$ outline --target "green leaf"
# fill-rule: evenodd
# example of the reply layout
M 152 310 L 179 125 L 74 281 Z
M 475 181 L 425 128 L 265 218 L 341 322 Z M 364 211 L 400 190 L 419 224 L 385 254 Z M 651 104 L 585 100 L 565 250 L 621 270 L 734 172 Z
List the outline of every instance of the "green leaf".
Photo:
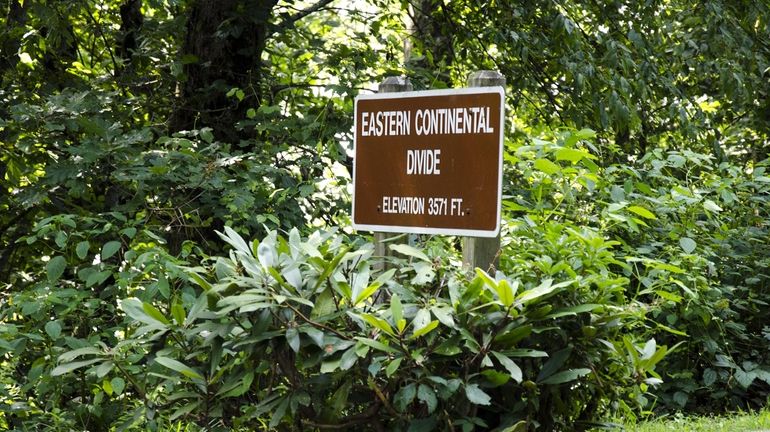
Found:
M 713 201 L 709 199 L 705 200 L 703 205 L 705 209 L 711 212 L 717 213 L 722 211 L 723 209 Z
M 125 388 L 125 383 L 124 379 L 119 377 L 114 377 L 110 382 L 113 392 L 117 395 L 123 394 L 122 393 Z
M 163 325 L 163 322 L 151 316 L 145 311 L 143 302 L 136 298 L 128 298 L 120 301 L 119 307 L 129 317 L 140 322 L 151 325 Z
M 682 301 L 683 297 L 666 291 L 664 290 L 655 290 L 654 292 L 659 295 L 663 299 L 671 301 L 675 303 L 678 303 Z
M 112 396 L 113 392 L 113 390 L 112 385 L 110 381 L 105 380 L 102 385 L 102 387 L 104 391 L 107 395 Z
M 482 279 L 486 285 L 495 290 L 497 290 L 497 282 L 484 271 L 483 269 L 479 268 L 475 268 L 475 272 L 477 276 L 478 277 Z
M 155 359 L 156 362 L 161 365 L 182 374 L 183 375 L 190 378 L 203 379 L 203 378 L 198 372 L 182 363 L 176 360 L 170 358 L 157 356 Z
M 156 286 L 158 290 L 165 299 L 168 299 L 170 296 L 170 288 L 168 279 L 164 276 L 160 276 L 157 282 L 156 281 Z
M 106 376 L 113 368 L 114 367 L 114 363 L 110 360 L 106 360 L 101 364 L 97 366 L 96 365 L 95 371 L 98 378 L 102 378 Z
M 579 161 L 584 158 L 587 158 L 591 156 L 590 154 L 584 151 L 575 149 L 567 148 L 560 148 L 555 154 L 556 160 L 559 161 L 566 160 L 574 163 Z
M 507 280 L 503 279 L 498 282 L 497 286 L 496 291 L 500 300 L 505 307 L 508 307 L 512 305 L 514 301 L 515 288 L 518 288 L 518 283 L 515 283 L 513 287 L 509 284 Z
M 687 254 L 691 253 L 696 249 L 697 245 L 697 243 L 692 239 L 688 237 L 682 237 L 679 241 L 680 246 Z
M 480 373 L 486 378 L 488 382 L 494 386 L 500 386 L 505 384 L 511 380 L 510 374 L 498 371 L 494 369 L 486 369 Z
M 58 358 L 59 362 L 69 362 L 80 356 L 85 355 L 101 355 L 102 351 L 96 348 L 92 347 L 83 347 L 63 353 Z
M 335 360 L 323 361 L 320 368 L 320 373 L 325 374 L 332 373 L 336 370 L 340 368 L 341 360 L 342 359 L 337 359 Z
M 553 285 L 552 283 L 552 279 L 545 279 L 539 286 L 523 292 L 516 298 L 519 303 L 524 303 L 552 293 L 553 292 L 558 289 L 569 285 L 573 283 L 573 281 L 566 281 Z
M 629 206 L 628 209 L 631 212 L 636 214 L 641 217 L 648 219 L 657 219 L 657 218 L 652 212 L 645 208 L 640 206 Z
M 183 326 L 186 318 L 186 314 L 183 306 L 176 301 L 172 304 L 171 311 L 172 316 L 179 326 Z
M 568 347 L 561 350 L 553 354 L 549 359 L 543 366 L 539 374 L 538 373 L 537 381 L 540 382 L 545 379 L 549 377 L 553 374 L 564 365 L 566 361 L 569 357 L 572 351 L 572 347 Z
M 414 331 L 418 330 L 426 326 L 430 323 L 431 319 L 431 314 L 429 310 L 422 308 L 417 311 L 411 323 L 412 329 Z
M 110 241 L 103 245 L 101 252 L 101 260 L 103 261 L 108 259 L 114 255 L 122 246 L 121 242 L 117 241 Z
M 181 407 L 172 413 L 169 417 L 169 421 L 174 421 L 178 418 L 188 414 L 198 408 L 201 402 L 199 399 L 195 401 Z
M 670 264 L 657 261 L 652 261 L 647 263 L 650 267 L 661 270 L 665 270 L 674 273 L 680 274 L 684 274 L 685 270 L 679 267 Z
M 566 308 L 560 309 L 546 316 L 545 318 L 550 318 L 550 319 L 563 317 L 566 316 L 574 316 L 578 314 L 592 311 L 603 306 L 600 304 L 583 304 Z
M 252 257 L 252 250 L 243 238 L 242 236 L 229 226 L 224 226 L 224 234 L 218 233 L 219 235 L 245 257 Z M 262 248 L 265 249 L 265 248 L 270 249 L 270 247 L 265 244 L 261 244 Z M 271 263 L 271 267 L 272 265 L 275 263 Z
M 680 331 L 656 322 L 656 326 L 661 329 L 668 332 L 679 336 L 683 336 L 687 337 L 688 335 L 686 332 Z
M 58 339 L 61 334 L 62 329 L 61 324 L 57 321 L 50 321 L 45 324 L 45 331 L 52 340 Z
M 341 358 L 340 356 L 340 369 L 347 370 L 351 368 L 358 360 L 358 355 L 357 351 L 360 344 L 356 344 L 343 353 Z M 369 348 L 363 347 L 367 350 Z
M 391 361 L 388 365 L 385 370 L 386 376 L 388 377 L 392 376 L 399 367 L 403 359 L 403 357 L 397 357 L 397 358 Z
M 213 142 L 214 137 L 212 132 L 212 128 L 202 128 L 199 133 L 200 137 L 209 144 Z M 238 90 L 238 91 L 242 93 L 242 91 Z M 239 97 L 239 100 L 243 98 Z
M 334 313 L 336 310 L 336 301 L 331 288 L 326 288 L 316 297 L 314 306 L 311 312 L 310 317 L 314 319 Z
M 58 376 L 63 375 L 79 368 L 91 365 L 98 362 L 102 361 L 101 357 L 100 358 L 92 359 L 74 362 L 68 363 L 63 364 L 58 366 L 51 371 L 51 376 Z
M 286 332 L 285 336 L 287 341 L 289 345 L 295 353 L 299 352 L 300 344 L 300 337 L 296 327 L 289 327 Z
M 578 369 L 572 369 L 559 372 L 539 382 L 541 384 L 548 384 L 553 385 L 560 384 L 573 381 L 580 377 L 591 373 L 591 369 L 583 368 Z
M 101 284 L 109 278 L 113 273 L 109 270 L 101 270 L 103 271 L 94 272 L 88 275 L 86 282 L 86 287 L 90 287 Z
M 396 326 L 399 333 L 403 333 L 403 332 L 406 327 L 407 322 L 405 318 L 404 320 L 403 318 L 396 322 Z
M 547 159 L 537 159 L 534 163 L 534 167 L 539 170 L 549 175 L 552 175 L 561 172 L 561 167 L 555 163 Z
M 588 128 L 584 128 L 574 133 L 573 132 L 572 136 L 576 137 L 580 140 L 584 140 L 594 138 L 596 137 L 596 132 L 593 130 Z
M 76 249 L 76 255 L 81 259 L 85 259 L 88 253 L 90 248 L 90 244 L 89 241 L 82 241 L 77 244 Z
M 357 305 L 363 302 L 373 295 L 382 284 L 378 282 L 374 282 L 374 283 L 370 285 L 359 293 L 353 303 Z
M 212 288 L 211 284 L 198 274 L 194 272 L 189 272 L 188 275 L 192 281 L 199 285 L 205 291 L 210 291 Z
M 45 267 L 48 279 L 49 282 L 53 283 L 57 281 L 62 275 L 66 267 L 66 259 L 61 256 L 56 256 L 49 260 Z
M 60 248 L 64 248 L 66 246 L 68 238 L 67 234 L 63 231 L 59 231 L 55 237 L 55 241 L 56 245 Z
M 408 245 L 404 244 L 393 244 L 388 246 L 390 249 L 398 253 L 406 256 L 410 256 L 421 260 L 430 263 L 431 261 L 428 256 L 418 249 Z
M 128 227 L 121 230 L 120 233 L 124 235 L 130 239 L 133 239 L 137 232 L 137 229 L 134 227 Z
M 395 354 L 399 352 L 398 350 L 373 339 L 361 337 L 356 337 L 355 339 L 360 342 L 368 346 L 387 353 Z
M 384 332 L 392 336 L 395 336 L 395 333 L 392 328 L 388 322 L 382 319 L 366 313 L 359 314 L 359 316 L 372 326 L 379 329 Z
M 327 263 L 323 271 L 319 276 L 314 290 L 319 288 L 334 272 L 337 268 L 342 260 L 347 254 L 350 249 L 350 246 L 343 246 L 337 254 L 331 261 Z
M 433 413 L 437 406 L 437 399 L 436 394 L 434 390 L 431 386 L 424 384 L 420 384 L 417 391 L 417 399 L 425 403 L 428 409 L 428 414 Z
M 403 318 L 403 310 L 402 305 L 400 299 L 398 295 L 394 293 L 391 297 L 390 303 L 390 309 L 392 320 L 396 323 L 400 322 Z
M 438 326 L 439 322 L 438 320 L 435 320 L 431 321 L 425 326 L 419 329 L 415 330 L 410 338 L 411 339 L 415 339 L 420 337 L 428 333 L 433 330 Z
M 517 382 L 521 382 L 523 378 L 522 372 L 519 366 L 512 360 L 508 357 L 498 352 L 492 351 L 492 354 L 509 373 L 512 379 L 513 379 Z
M 156 320 L 161 322 L 167 325 L 171 323 L 159 310 L 149 303 L 143 302 L 142 307 L 145 312 L 151 317 Z
M 756 373 L 752 371 L 753 372 L 747 372 L 740 368 L 737 368 L 734 373 L 734 375 L 738 383 L 746 390 L 753 382 L 756 378 Z
M 465 394 L 469 401 L 475 404 L 480 405 L 491 405 L 491 397 L 481 389 L 479 387 L 477 384 L 470 384 L 465 386 Z
M 451 306 L 445 305 L 437 305 L 432 307 L 431 307 L 430 311 L 442 324 L 450 328 L 455 328 L 455 323 L 452 315 L 454 310 Z
M 408 385 L 403 387 L 395 394 L 394 399 L 394 404 L 397 409 L 402 412 L 405 412 L 407 407 L 412 403 L 415 398 L 417 393 L 417 389 L 414 383 Z

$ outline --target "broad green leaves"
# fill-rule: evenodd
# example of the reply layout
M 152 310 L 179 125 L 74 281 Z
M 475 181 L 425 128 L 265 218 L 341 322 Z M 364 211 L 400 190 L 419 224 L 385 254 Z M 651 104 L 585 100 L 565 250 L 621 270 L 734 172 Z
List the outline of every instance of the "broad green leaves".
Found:
M 120 241 L 112 241 L 105 243 L 102 247 L 100 256 L 102 260 L 106 260 L 112 257 L 117 252 L 121 249 L 122 245 Z
M 171 322 L 154 306 L 152 304 L 143 302 L 139 299 L 135 298 L 129 298 L 121 301 L 120 308 L 124 311 L 126 315 L 135 320 L 146 324 L 163 328 Z
M 47 275 L 49 282 L 56 282 L 63 274 L 66 267 L 67 263 L 65 258 L 61 256 L 56 256 L 49 260 L 45 267 Z
M 124 341 L 113 347 L 82 347 L 63 353 L 53 373 L 57 377 L 80 371 L 98 380 L 98 387 L 111 398 L 145 391 L 141 383 L 178 389 L 169 395 L 170 417 L 182 418 L 214 393 L 218 399 L 210 402 L 226 411 L 230 402 L 250 392 L 262 392 L 251 383 L 265 381 L 276 367 L 295 387 L 274 387 L 262 408 L 277 426 L 302 413 L 298 407 L 311 402 L 321 387 L 335 406 L 364 410 L 372 400 L 385 400 L 397 412 L 412 415 L 420 409 L 438 419 L 455 412 L 457 406 L 477 405 L 497 413 L 496 401 L 504 391 L 548 392 L 549 386 L 568 385 L 577 381 L 589 388 L 597 382 L 593 377 L 625 379 L 588 360 L 549 345 L 533 350 L 532 339 L 558 335 L 560 325 L 579 319 L 591 323 L 572 336 L 574 344 L 611 336 L 627 318 L 608 304 L 574 302 L 587 293 L 606 289 L 611 294 L 622 281 L 607 283 L 598 278 L 579 275 L 565 263 L 537 262 L 537 278 L 520 270 L 514 278 L 499 271 L 493 276 L 477 268 L 471 280 L 466 273 L 448 273 L 438 280 L 442 291 L 432 292 L 416 282 L 410 271 L 373 271 L 371 248 L 350 249 L 347 239 L 321 232 L 305 239 L 294 231 L 286 238 L 273 231 L 258 242 L 248 242 L 230 228 L 221 236 L 232 248 L 228 257 L 216 257 L 197 267 L 184 267 L 185 281 L 200 294 L 194 299 L 178 295 L 169 279 L 168 288 L 159 288 L 163 275 L 147 279 L 144 286 L 157 288 L 154 301 L 137 289 L 135 297 L 123 298 L 118 304 L 128 323 Z M 602 250 L 614 244 L 584 231 L 565 230 L 573 241 Z M 137 346 L 145 350 L 148 363 L 147 371 L 132 369 L 121 352 Z M 428 254 L 418 248 L 401 248 L 394 262 L 426 265 Z M 638 366 L 647 374 L 667 351 L 656 350 Z M 65 330 L 53 319 L 44 327 L 48 338 L 59 340 Z M 363 391 L 360 403 L 340 393 L 355 386 Z M 622 357 L 615 360 L 619 366 L 632 358 Z M 155 347 L 157 340 L 165 340 L 163 347 Z M 131 379 L 117 374 L 127 370 Z M 519 412 L 535 409 L 524 405 Z M 384 421 L 398 423 L 395 417 Z
M 683 250 L 687 253 L 691 253 L 696 250 L 697 244 L 692 238 L 687 237 L 683 237 L 679 239 L 679 244 Z
M 69 373 L 77 369 L 87 366 L 89 366 L 101 361 L 101 359 L 94 359 L 84 360 L 66 363 L 60 365 L 54 368 L 51 372 L 51 376 L 55 377 Z
M 523 378 L 522 371 L 518 365 L 511 359 L 504 354 L 493 351 L 491 353 L 500 363 L 508 372 L 513 380 L 517 382 L 521 382 Z
M 491 405 L 491 397 L 485 392 L 476 384 L 471 384 L 465 386 L 465 394 L 468 400 L 473 403 L 479 405 Z
M 648 219 L 657 219 L 657 218 L 654 213 L 643 207 L 634 205 L 628 207 L 628 211 L 629 211 L 642 217 Z
M 177 372 L 189 378 L 203 379 L 203 376 L 198 372 L 179 361 L 170 358 L 162 357 L 156 357 L 155 360 L 158 364 Z

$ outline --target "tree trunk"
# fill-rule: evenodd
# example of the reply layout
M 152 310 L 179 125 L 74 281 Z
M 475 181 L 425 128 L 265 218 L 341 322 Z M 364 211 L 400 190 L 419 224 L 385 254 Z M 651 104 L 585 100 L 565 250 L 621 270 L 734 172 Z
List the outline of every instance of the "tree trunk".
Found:
M 178 104 L 170 120 L 170 131 L 176 131 L 211 127 L 218 139 L 235 142 L 244 137 L 235 129 L 235 124 L 244 118 L 247 109 L 259 104 L 261 95 L 260 86 L 262 79 L 261 57 L 264 50 L 268 33 L 268 24 L 277 0 L 198 0 L 191 6 L 182 54 L 186 79 L 181 85 Z M 233 87 L 243 90 L 243 99 L 225 96 Z
M 19 60 L 17 53 L 20 46 L 21 37 L 23 33 L 22 28 L 25 25 L 27 17 L 26 10 L 27 4 L 22 4 L 17 0 L 10 0 L 7 5 L 7 10 L 4 6 L 3 12 L 7 11 L 5 26 L 6 28 L 0 34 L 0 85 L 4 82 L 3 77 L 7 71 L 16 67 Z M 3 85 L 4 88 L 8 87 Z
M 138 46 L 138 41 L 137 39 L 139 30 L 143 24 L 144 18 L 141 11 L 142 4 L 142 0 L 125 0 L 120 7 L 121 27 L 118 42 L 118 54 L 123 61 L 124 65 L 129 64 Z
M 406 64 L 409 69 L 421 69 L 432 76 L 433 86 L 436 86 L 436 81 L 443 83 L 444 87 L 452 87 L 449 69 L 454 61 L 455 57 L 452 35 L 452 30 L 455 24 L 447 10 L 447 6 L 443 0 L 415 0 L 410 3 L 410 14 L 412 22 L 411 31 L 411 39 L 405 47 Z M 415 47 L 415 60 L 411 59 Z

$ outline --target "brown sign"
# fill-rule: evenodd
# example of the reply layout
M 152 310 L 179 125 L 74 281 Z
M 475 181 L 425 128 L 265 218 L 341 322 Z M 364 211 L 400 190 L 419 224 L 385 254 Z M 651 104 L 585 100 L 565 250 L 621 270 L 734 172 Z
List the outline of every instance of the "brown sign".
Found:
M 360 230 L 493 237 L 499 232 L 501 196 L 504 95 L 501 86 L 461 89 L 363 95 L 355 99 L 355 140 L 353 215 L 353 228 Z

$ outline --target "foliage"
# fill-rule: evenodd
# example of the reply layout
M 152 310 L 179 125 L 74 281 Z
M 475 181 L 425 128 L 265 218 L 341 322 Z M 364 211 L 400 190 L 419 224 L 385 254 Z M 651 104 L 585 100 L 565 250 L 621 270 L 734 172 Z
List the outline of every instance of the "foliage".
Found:
M 731 408 L 761 407 L 766 402 L 770 383 L 770 340 L 766 336 L 766 324 L 762 311 L 766 309 L 768 279 L 763 270 L 768 264 L 767 238 L 768 234 L 767 214 L 770 180 L 765 174 L 766 160 L 745 171 L 726 163 L 717 164 L 709 156 L 686 152 L 653 153 L 643 160 L 639 171 L 640 189 L 634 187 L 628 196 L 640 198 L 656 207 L 656 219 L 649 222 L 652 228 L 634 233 L 634 252 L 643 260 L 654 258 L 673 266 L 638 279 L 636 295 L 654 307 L 652 317 L 659 325 L 674 327 L 687 334 L 685 349 L 665 362 L 669 378 L 662 388 L 663 403 L 678 408 L 721 405 Z M 677 172 L 685 174 L 677 179 Z
M 544 430 L 567 429 L 590 423 L 613 402 L 630 403 L 644 381 L 654 382 L 654 366 L 668 351 L 651 340 L 642 343 L 626 334 L 641 319 L 633 306 L 617 301 L 622 295 L 622 277 L 605 284 L 589 274 L 608 270 L 603 259 L 576 275 L 553 273 L 548 279 L 521 273 L 511 277 L 498 273 L 494 278 L 479 269 L 472 280 L 441 265 L 442 257 L 431 257 L 407 245 L 393 245 L 407 257 L 393 259 L 394 270 L 376 271 L 371 247 L 333 233 L 317 231 L 304 240 L 293 229 L 286 240 L 272 231 L 262 241 L 247 243 L 229 227 L 221 236 L 232 248 L 228 257 L 211 257 L 203 267 L 177 267 L 183 287 L 166 302 L 152 302 L 135 297 L 121 299 L 120 308 L 131 324 L 115 346 L 95 345 L 62 352 L 52 376 L 79 372 L 109 395 L 119 381 L 120 394 L 134 394 L 142 403 L 124 417 L 140 422 L 152 409 L 160 418 L 191 420 L 208 427 L 296 430 L 336 427 L 382 430 L 432 430 L 445 427 L 467 430 L 510 427 L 519 423 Z M 589 299 L 582 297 L 590 287 L 596 293 Z
M 507 159 L 516 165 L 510 176 L 520 180 L 510 186 L 506 208 L 513 213 L 507 218 L 515 250 L 525 252 L 503 254 L 501 265 L 504 270 L 508 260 L 523 260 L 532 264 L 531 271 L 541 271 L 539 261 L 546 259 L 545 269 L 578 270 L 585 264 L 571 255 L 604 245 L 601 241 L 575 237 L 573 224 L 593 227 L 618 248 L 613 258 L 627 279 L 624 293 L 646 311 L 646 320 L 656 339 L 670 346 L 682 343 L 678 350 L 664 359 L 663 384 L 654 392 L 658 408 L 698 410 L 758 407 L 765 405 L 769 387 L 767 330 L 763 312 L 768 281 L 763 270 L 769 261 L 765 240 L 768 234 L 767 213 L 770 182 L 764 172 L 769 160 L 745 169 L 700 153 L 656 150 L 645 155 L 636 166 L 618 165 L 600 168 L 591 150 L 591 131 L 563 132 L 554 141 L 533 139 L 531 145 L 511 145 Z M 530 233 L 567 224 L 566 234 L 558 228 L 544 241 Z
M 767 76 L 770 65 L 770 22 L 767 2 L 750 2 L 730 0 L 647 2 L 629 1 L 591 2 L 502 2 L 499 7 L 487 7 L 475 1 L 443 2 L 426 0 L 418 2 L 440 25 L 440 37 L 451 41 L 448 45 L 454 61 L 448 65 L 434 64 L 434 75 L 449 68 L 456 74 L 455 82 L 462 82 L 469 72 L 480 68 L 500 70 L 509 80 L 512 104 L 525 124 L 557 129 L 564 126 L 597 129 L 605 161 L 626 161 L 628 156 L 640 157 L 653 148 L 680 150 L 689 149 L 723 158 L 729 153 L 754 162 L 768 157 L 768 129 L 765 120 L 768 111 Z M 428 49 L 435 48 L 436 33 L 426 36 L 424 46 Z M 448 58 L 434 52 L 434 58 Z
M 543 430 L 587 428 L 604 412 L 629 418 L 679 410 L 712 412 L 763 406 L 770 395 L 770 329 L 767 325 L 770 199 L 767 78 L 770 62 L 768 4 L 733 0 L 646 2 L 502 2 L 491 8 L 477 2 L 429 0 L 350 2 L 103 0 L 62 1 L 8 0 L 0 8 L 0 428 L 21 430 L 251 428 L 308 428 L 328 424 L 399 429 L 526 427 Z M 511 130 L 506 134 L 503 232 L 499 271 L 461 271 L 454 238 L 420 238 L 392 248 L 402 256 L 383 263 L 362 235 L 350 235 L 347 215 L 353 97 L 390 75 L 408 75 L 418 89 L 462 86 L 469 71 L 497 68 L 506 76 Z M 262 238 L 248 244 L 240 236 Z

